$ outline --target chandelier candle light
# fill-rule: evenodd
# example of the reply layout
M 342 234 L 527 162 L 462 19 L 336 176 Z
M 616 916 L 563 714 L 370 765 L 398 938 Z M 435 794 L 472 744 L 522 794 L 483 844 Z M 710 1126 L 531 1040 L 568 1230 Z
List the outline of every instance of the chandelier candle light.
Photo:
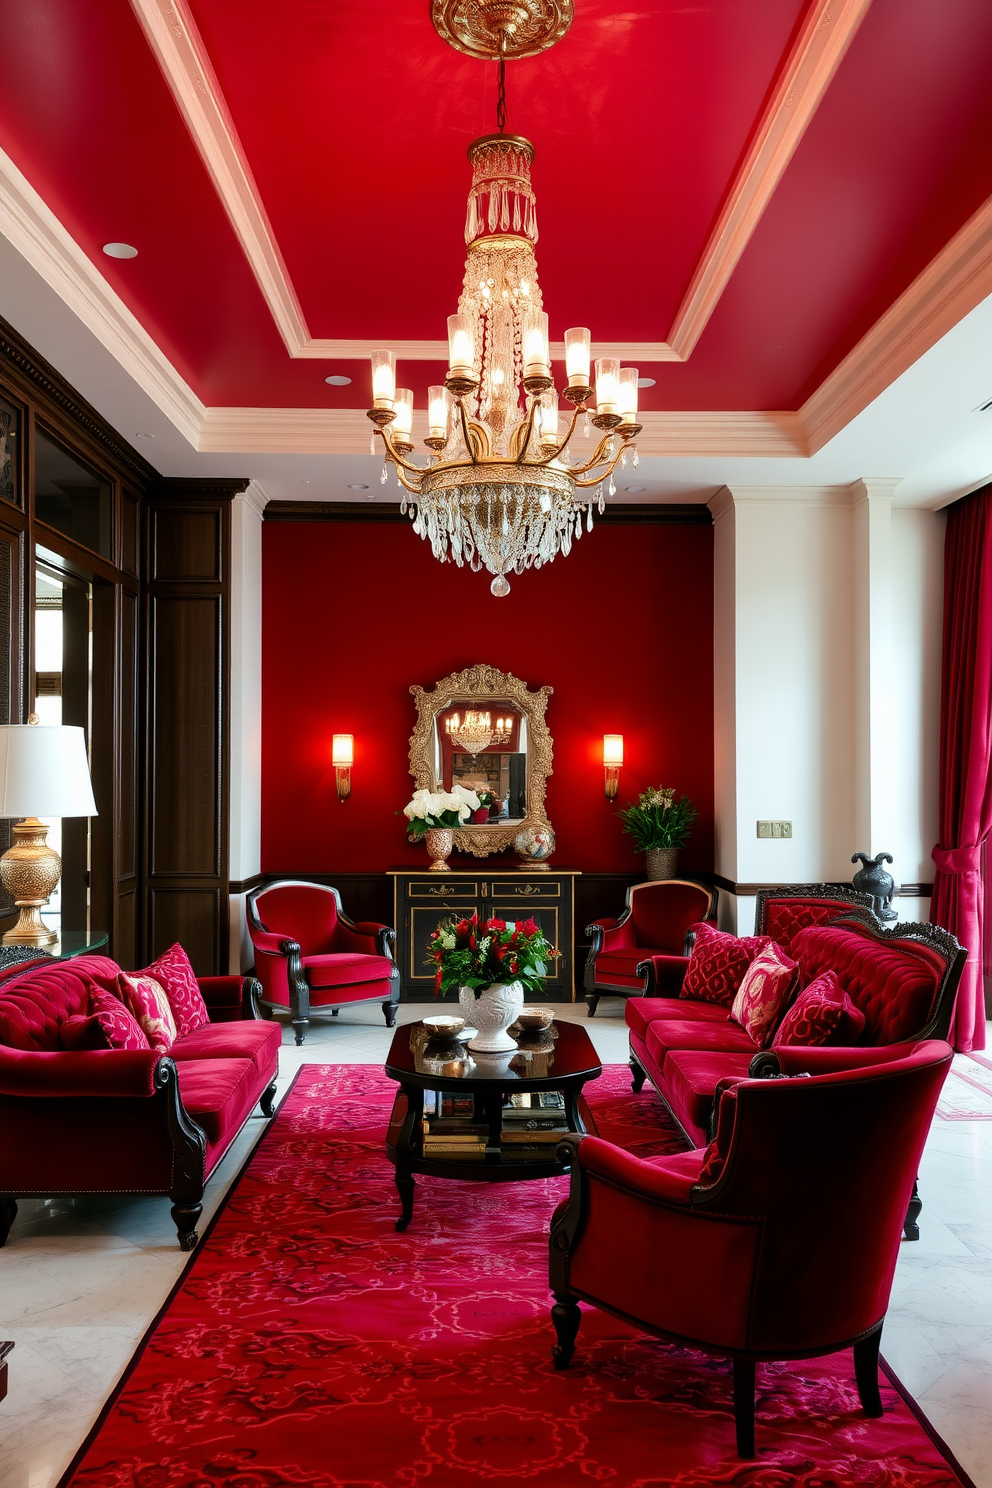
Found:
M 467 257 L 458 313 L 448 317 L 448 372 L 444 385 L 428 389 L 428 465 L 412 462 L 413 394 L 395 386 L 395 358 L 388 350 L 372 352 L 372 407 L 368 412 L 405 493 L 400 509 L 410 514 L 415 534 L 430 542 L 436 559 L 491 572 L 494 596 L 509 594 L 508 574 L 539 567 L 570 550 L 572 541 L 593 526 L 593 505 L 603 510 L 603 481 L 614 491 L 613 473 L 642 427 L 637 422 L 637 370 L 608 357 L 597 359 L 594 406 L 589 329 L 573 327 L 565 332 L 565 398 L 574 412 L 561 434 L 546 312 L 543 308 L 534 247 L 538 237 L 536 202 L 530 174 L 535 148 L 526 138 L 505 133 L 504 58 L 544 49 L 560 36 L 571 18 L 571 6 L 555 5 L 557 31 L 539 35 L 541 6 L 475 4 L 471 45 L 458 38 L 455 12 L 468 7 L 436 0 L 433 19 L 440 33 L 458 49 L 499 58 L 498 133 L 476 138 L 467 151 L 473 170 L 465 228 Z M 601 435 L 590 458 L 573 460 L 569 444 L 584 413 Z M 529 15 L 527 22 L 507 20 L 511 11 Z M 490 41 L 480 43 L 478 26 L 484 24 Z

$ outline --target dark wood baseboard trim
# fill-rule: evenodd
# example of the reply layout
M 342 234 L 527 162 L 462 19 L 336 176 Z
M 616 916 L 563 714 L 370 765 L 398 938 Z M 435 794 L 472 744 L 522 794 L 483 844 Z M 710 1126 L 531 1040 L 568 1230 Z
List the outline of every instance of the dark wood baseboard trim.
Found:
M 754 896 L 760 891 L 767 891 L 782 887 L 781 882 L 743 883 L 736 883 L 720 875 L 699 874 L 694 876 L 702 880 L 710 882 L 725 892 L 737 896 Z M 932 896 L 933 887 L 932 883 L 904 883 L 895 887 L 894 898 L 928 898 Z M 841 888 L 853 887 L 849 881 L 826 881 L 830 887 Z
M 263 520 L 267 522 L 317 522 L 410 523 L 410 518 L 400 512 L 399 503 L 371 504 L 364 502 L 316 502 L 273 500 L 266 504 Z M 596 524 L 653 525 L 712 525 L 712 515 L 706 504 L 672 503 L 665 504 L 649 503 L 640 504 L 628 503 L 608 506 L 595 518 Z
M 229 892 L 231 896 L 237 895 L 249 892 L 268 880 L 270 876 L 258 873 L 243 880 L 229 882 Z

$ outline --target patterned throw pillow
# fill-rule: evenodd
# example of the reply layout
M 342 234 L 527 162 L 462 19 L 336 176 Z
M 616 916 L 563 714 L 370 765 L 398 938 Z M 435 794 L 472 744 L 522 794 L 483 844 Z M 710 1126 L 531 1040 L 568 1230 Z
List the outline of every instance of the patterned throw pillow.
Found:
M 91 1016 L 84 1017 L 80 1015 L 69 1019 L 63 1029 L 63 1046 L 77 1049 L 99 1047 L 135 1051 L 148 1050 L 149 1043 L 133 1015 L 118 997 L 104 989 L 95 987 L 91 989 L 89 1005 Z M 89 1042 L 93 1035 L 89 1028 L 83 1029 L 79 1025 L 97 1025 L 104 1041 L 99 1045 Z M 68 1044 L 65 1031 L 74 1025 L 69 1038 L 79 1038 L 81 1042 Z
M 864 1030 L 866 1019 L 841 986 L 834 972 L 824 972 L 810 983 L 800 994 L 783 1019 L 775 1034 L 772 1046 L 791 1045 L 812 1046 L 830 1044 L 848 1046 L 856 1044 Z
M 681 998 L 713 1003 L 730 1007 L 752 959 L 771 941 L 765 936 L 739 938 L 719 930 L 704 921 L 691 927 L 696 934 L 680 993 Z
M 130 1010 L 153 1051 L 164 1054 L 169 1053 L 176 1038 L 176 1026 L 166 993 L 161 983 L 145 972 L 129 973 L 120 972 L 118 979 L 118 985 L 122 1001 Z
M 176 942 L 148 967 L 130 975 L 151 977 L 163 987 L 174 1019 L 176 1038 L 182 1038 L 209 1023 L 209 1015 L 188 957 L 180 945 Z
M 743 978 L 731 1009 L 730 1018 L 743 1026 L 760 1049 L 768 1046 L 784 1009 L 788 1006 L 798 983 L 799 968 L 778 945 L 771 941 L 752 961 Z

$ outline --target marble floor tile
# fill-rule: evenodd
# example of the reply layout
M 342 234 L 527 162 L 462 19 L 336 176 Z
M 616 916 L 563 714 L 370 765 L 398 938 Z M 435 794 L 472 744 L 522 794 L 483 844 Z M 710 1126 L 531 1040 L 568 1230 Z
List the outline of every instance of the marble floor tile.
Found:
M 53 1488 L 120 1376 L 142 1336 L 189 1261 L 177 1248 L 167 1199 L 114 1195 L 24 1201 L 6 1248 L 0 1252 L 0 1336 L 17 1342 L 10 1360 L 10 1393 L 1 1407 L 0 1488 Z M 921 1167 L 921 1241 L 901 1244 L 882 1351 L 980 1488 L 992 1486 L 992 1122 L 935 1120 Z M 313 1019 L 304 1046 L 296 1047 L 290 1027 L 284 1025 L 277 1099 L 282 1097 L 298 1070 L 307 1064 L 382 1063 L 392 1038 L 377 1003 L 344 1008 L 337 1019 Z M 590 1021 L 584 1003 L 555 1008 L 558 1018 L 585 1026 L 603 1062 L 626 1063 L 627 1051 L 623 998 L 604 999 Z M 252 1118 L 207 1186 L 202 1231 L 268 1124 Z M 398 1009 L 400 1025 L 417 1021 L 432 1005 L 415 1003 Z M 480 1197 L 496 1214 L 506 1195 L 496 1189 Z

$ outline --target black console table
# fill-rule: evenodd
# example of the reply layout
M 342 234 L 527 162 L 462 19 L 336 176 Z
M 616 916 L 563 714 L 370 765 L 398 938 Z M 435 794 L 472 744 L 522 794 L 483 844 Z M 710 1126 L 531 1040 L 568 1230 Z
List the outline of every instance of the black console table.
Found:
M 401 972 L 401 1001 L 433 1001 L 434 974 L 427 962 L 427 945 L 432 932 L 444 921 L 477 913 L 481 919 L 497 916 L 509 922 L 533 918 L 561 955 L 540 994 L 528 996 L 531 1003 L 575 1001 L 574 960 L 574 913 L 575 881 L 580 875 L 579 870 L 551 867 L 545 872 L 496 866 L 436 873 L 403 867 L 389 870 L 394 884 L 394 925 L 397 931 L 396 956 Z

